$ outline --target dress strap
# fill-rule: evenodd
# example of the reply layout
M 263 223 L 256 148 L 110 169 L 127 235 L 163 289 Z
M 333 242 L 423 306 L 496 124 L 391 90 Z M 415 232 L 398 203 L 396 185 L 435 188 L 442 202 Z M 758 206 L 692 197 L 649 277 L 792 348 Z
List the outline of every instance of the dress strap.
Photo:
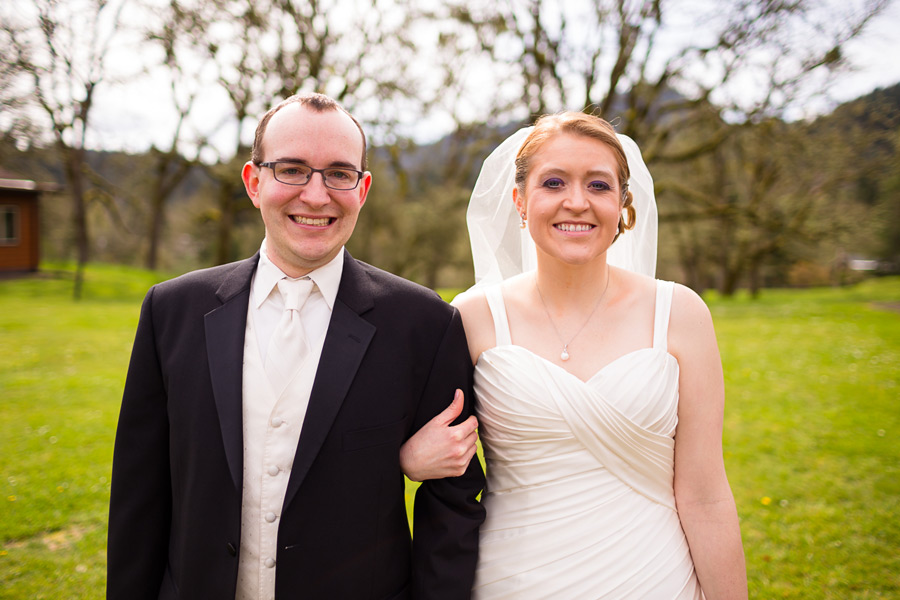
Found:
M 656 294 L 653 347 L 658 349 L 667 350 L 667 334 L 674 288 L 674 283 L 670 281 L 666 281 L 656 280 Z
M 488 286 L 484 288 L 484 293 L 493 317 L 495 329 L 495 344 L 498 346 L 511 345 L 511 336 L 507 314 L 500 284 Z

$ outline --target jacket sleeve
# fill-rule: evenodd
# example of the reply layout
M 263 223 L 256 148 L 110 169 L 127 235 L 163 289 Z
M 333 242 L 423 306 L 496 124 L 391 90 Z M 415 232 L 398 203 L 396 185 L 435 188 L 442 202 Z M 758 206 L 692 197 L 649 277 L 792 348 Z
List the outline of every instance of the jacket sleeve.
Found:
M 460 599 L 469 598 L 473 582 L 478 553 L 478 530 L 485 517 L 484 510 L 477 498 L 484 486 L 484 474 L 477 455 L 472 458 L 465 474 L 459 477 L 424 481 L 417 491 L 414 506 L 413 539 L 413 599 Z M 454 307 L 452 317 L 435 358 L 416 416 L 415 431 L 447 407 L 456 388 L 462 389 L 465 395 L 465 407 L 457 422 L 467 419 L 473 409 L 473 369 L 459 312 Z
M 129 599 L 158 598 L 166 567 L 171 517 L 171 487 L 166 389 L 157 352 L 153 318 L 154 287 L 150 289 L 143 303 L 125 386 L 117 430 L 113 461 L 109 518 L 107 599 Z

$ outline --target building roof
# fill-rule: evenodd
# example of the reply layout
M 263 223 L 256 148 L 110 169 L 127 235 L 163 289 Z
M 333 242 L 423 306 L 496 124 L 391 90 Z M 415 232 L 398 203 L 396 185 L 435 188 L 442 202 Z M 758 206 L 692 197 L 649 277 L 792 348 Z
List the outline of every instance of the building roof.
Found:
M 58 191 L 63 188 L 56 183 L 40 182 L 22 178 L 17 174 L 5 169 L 0 168 L 0 190 L 14 190 L 39 192 L 50 191 Z

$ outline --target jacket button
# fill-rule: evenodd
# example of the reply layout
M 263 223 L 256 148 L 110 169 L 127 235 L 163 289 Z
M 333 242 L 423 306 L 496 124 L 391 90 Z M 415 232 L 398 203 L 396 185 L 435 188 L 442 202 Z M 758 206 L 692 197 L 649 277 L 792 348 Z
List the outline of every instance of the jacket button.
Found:
M 227 545 L 227 549 L 229 554 L 233 557 L 237 555 L 237 551 L 235 546 L 233 543 L 229 542 Z

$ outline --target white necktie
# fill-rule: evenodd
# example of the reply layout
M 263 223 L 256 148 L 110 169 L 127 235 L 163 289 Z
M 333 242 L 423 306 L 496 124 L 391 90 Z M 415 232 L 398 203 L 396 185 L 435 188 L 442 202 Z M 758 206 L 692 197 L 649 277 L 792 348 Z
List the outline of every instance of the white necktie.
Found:
M 294 280 L 285 278 L 277 282 L 278 290 L 284 300 L 284 311 L 268 346 L 265 363 L 265 371 L 277 395 L 280 395 L 303 360 L 308 350 L 308 344 L 300 316 L 300 312 L 315 284 L 308 278 Z

